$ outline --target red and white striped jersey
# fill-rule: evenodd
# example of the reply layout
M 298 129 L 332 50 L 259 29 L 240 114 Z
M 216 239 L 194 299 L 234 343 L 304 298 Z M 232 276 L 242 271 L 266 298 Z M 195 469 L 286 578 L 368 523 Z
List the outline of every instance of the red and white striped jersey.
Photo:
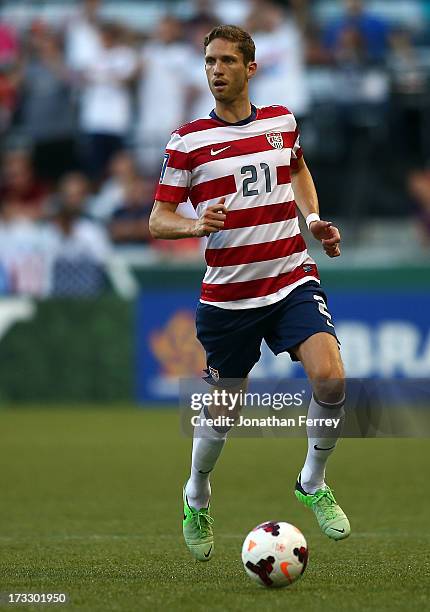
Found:
M 225 123 L 212 112 L 210 118 L 197 120 L 183 126 L 173 133 L 167 147 L 159 184 L 156 193 L 156 200 L 177 203 L 190 199 L 199 217 L 207 206 L 215 203 L 224 195 L 228 211 L 223 230 L 209 235 L 205 255 L 207 268 L 202 285 L 201 302 L 227 309 L 240 309 L 266 306 L 282 299 L 297 286 L 311 280 L 319 281 L 317 267 L 308 253 L 300 231 L 291 180 L 291 170 L 302 155 L 296 121 L 292 113 L 285 106 L 252 107 L 252 115 L 246 120 L 233 124 Z

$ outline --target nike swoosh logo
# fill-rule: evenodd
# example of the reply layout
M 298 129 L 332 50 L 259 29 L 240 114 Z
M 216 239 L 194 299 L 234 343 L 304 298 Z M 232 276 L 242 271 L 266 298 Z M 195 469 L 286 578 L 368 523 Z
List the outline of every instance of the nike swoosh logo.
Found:
M 221 149 L 216 150 L 216 151 L 213 149 L 211 149 L 211 156 L 213 156 L 217 155 L 222 152 L 230 148 L 230 146 L 228 146 Z
M 202 474 L 207 474 L 211 472 L 213 470 L 211 469 L 207 471 L 203 471 L 199 470 L 197 471 Z
M 331 529 L 340 533 L 344 533 L 345 531 L 345 529 L 339 530 L 341 529 L 332 528 Z
M 208 558 L 212 550 L 212 544 L 208 552 L 206 553 L 204 553 L 205 558 Z
M 316 450 L 325 451 L 331 450 L 336 447 L 335 446 L 334 444 L 332 447 L 327 448 L 323 448 L 319 447 L 316 445 L 314 445 L 314 449 Z

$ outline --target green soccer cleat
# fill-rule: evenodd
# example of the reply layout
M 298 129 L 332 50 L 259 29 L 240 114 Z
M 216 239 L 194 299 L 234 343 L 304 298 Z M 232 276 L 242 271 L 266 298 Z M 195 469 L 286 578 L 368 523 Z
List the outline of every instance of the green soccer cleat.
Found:
M 335 540 L 339 540 L 347 538 L 350 534 L 351 530 L 349 521 L 347 517 L 335 500 L 332 490 L 327 486 L 323 489 L 319 489 L 313 494 L 306 493 L 301 484 L 300 474 L 295 487 L 295 495 L 299 501 L 312 509 L 315 514 L 320 527 L 324 534 Z
M 209 561 L 213 555 L 214 547 L 214 540 L 212 526 L 214 520 L 210 515 L 210 506 L 198 510 L 189 506 L 184 487 L 183 496 L 184 507 L 183 532 L 185 542 L 192 555 L 196 560 L 204 562 Z

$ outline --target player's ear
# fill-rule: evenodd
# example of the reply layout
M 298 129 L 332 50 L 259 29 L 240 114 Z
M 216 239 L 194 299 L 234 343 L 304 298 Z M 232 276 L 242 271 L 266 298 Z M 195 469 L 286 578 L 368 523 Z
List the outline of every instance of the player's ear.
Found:
M 257 64 L 254 60 L 254 62 L 249 62 L 247 69 L 248 75 L 248 79 L 253 78 L 257 70 Z

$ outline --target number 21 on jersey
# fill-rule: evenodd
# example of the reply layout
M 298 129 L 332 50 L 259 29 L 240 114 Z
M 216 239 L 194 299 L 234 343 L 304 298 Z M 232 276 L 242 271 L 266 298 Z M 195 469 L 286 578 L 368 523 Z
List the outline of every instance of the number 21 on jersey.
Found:
M 258 169 L 256 165 L 246 165 L 241 168 L 241 173 L 244 177 L 242 187 L 243 197 L 259 195 L 259 189 L 250 187 L 258 181 L 258 176 L 259 172 L 264 172 L 265 178 L 265 192 L 269 194 L 272 190 L 272 187 L 270 169 L 268 164 L 261 162 Z

